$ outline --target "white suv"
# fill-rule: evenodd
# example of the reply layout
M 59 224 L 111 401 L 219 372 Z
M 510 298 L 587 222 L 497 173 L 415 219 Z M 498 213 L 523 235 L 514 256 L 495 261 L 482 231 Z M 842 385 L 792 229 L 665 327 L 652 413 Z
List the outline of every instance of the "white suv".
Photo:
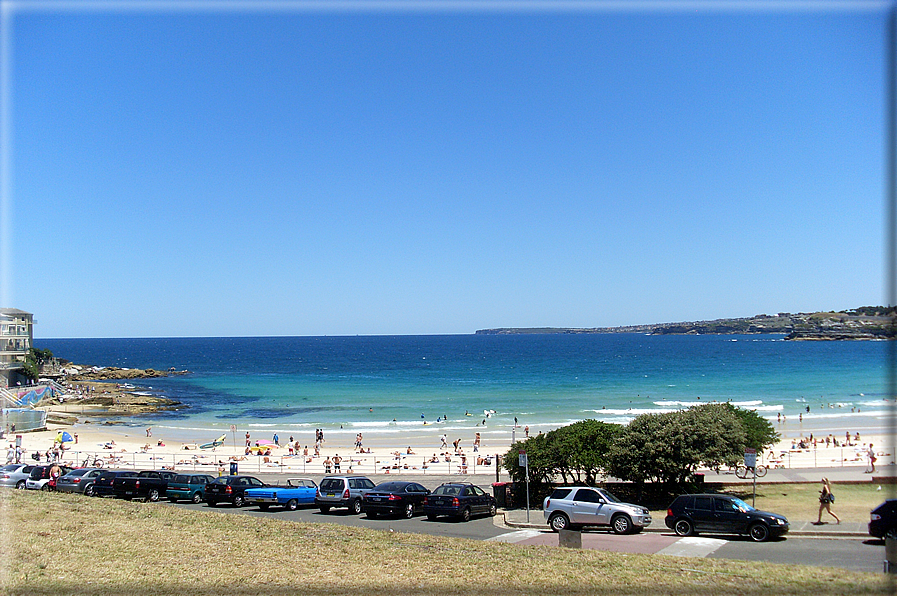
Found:
M 640 506 L 621 502 L 609 492 L 603 489 L 588 487 L 562 487 L 557 489 L 543 501 L 543 514 L 552 530 L 556 531 L 584 526 L 600 526 L 609 527 L 617 534 L 626 534 L 639 532 L 652 523 L 652 519 L 648 510 Z

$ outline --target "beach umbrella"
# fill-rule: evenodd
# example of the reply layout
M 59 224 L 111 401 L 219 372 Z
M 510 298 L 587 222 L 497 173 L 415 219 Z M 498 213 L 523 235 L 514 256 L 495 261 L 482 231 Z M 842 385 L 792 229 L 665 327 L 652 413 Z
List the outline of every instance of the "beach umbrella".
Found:
M 58 433 L 56 437 L 55 441 L 60 443 L 69 442 L 74 442 L 74 440 L 70 433 L 65 431 L 61 431 L 63 432 Z

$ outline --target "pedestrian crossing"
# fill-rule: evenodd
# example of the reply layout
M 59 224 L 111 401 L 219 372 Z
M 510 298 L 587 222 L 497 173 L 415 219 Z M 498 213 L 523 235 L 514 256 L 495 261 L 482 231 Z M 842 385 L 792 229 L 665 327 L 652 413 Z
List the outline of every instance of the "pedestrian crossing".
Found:
M 658 551 L 656 554 L 687 557 L 697 557 L 702 558 L 710 555 L 723 545 L 725 541 L 720 539 L 697 537 L 682 537 L 674 543 Z
M 490 541 L 512 543 L 516 543 L 540 536 L 545 532 L 538 530 L 521 530 L 503 534 L 489 538 L 485 541 Z

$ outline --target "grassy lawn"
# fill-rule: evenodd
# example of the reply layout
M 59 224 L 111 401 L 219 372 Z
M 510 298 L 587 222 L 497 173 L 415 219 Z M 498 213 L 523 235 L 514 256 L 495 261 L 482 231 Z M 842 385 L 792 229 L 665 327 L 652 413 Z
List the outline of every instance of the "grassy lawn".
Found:
M 838 569 L 690 558 L 623 554 L 516 545 L 370 530 L 331 524 L 304 524 L 208 511 L 188 511 L 162 505 L 85 498 L 80 496 L 8 490 L 0 492 L 1 549 L 0 592 L 11 595 L 145 594 L 207 596 L 272 594 L 343 595 L 427 595 L 484 594 L 488 595 L 715 594 L 804 594 L 808 595 L 889 593 L 882 575 L 854 573 Z
M 781 484 L 757 485 L 756 508 L 784 515 L 790 521 L 814 521 L 818 518 L 819 504 L 818 500 L 821 483 L 811 484 Z M 832 489 L 837 501 L 832 506 L 832 511 L 844 522 L 853 522 L 868 523 L 870 511 L 888 498 L 893 498 L 893 487 L 884 486 L 878 492 L 877 485 L 867 484 L 855 484 L 833 485 Z M 734 484 L 725 486 L 720 492 L 737 495 L 751 505 L 752 485 Z M 663 511 L 652 511 L 652 516 L 662 521 L 667 513 Z M 823 513 L 823 521 L 835 521 L 827 513 Z

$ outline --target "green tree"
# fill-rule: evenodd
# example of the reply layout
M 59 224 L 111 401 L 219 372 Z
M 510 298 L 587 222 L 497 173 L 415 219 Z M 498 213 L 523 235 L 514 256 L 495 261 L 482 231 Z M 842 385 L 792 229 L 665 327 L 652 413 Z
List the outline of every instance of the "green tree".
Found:
M 31 347 L 28 351 L 25 358 L 23 372 L 28 379 L 36 382 L 39 378 L 42 365 L 50 361 L 53 357 L 52 351 L 48 349 L 43 350 Z
M 683 485 L 699 466 L 716 467 L 737 462 L 743 452 L 745 436 L 738 418 L 726 404 L 708 404 L 681 411 L 659 414 L 645 414 L 634 419 L 624 430 L 615 442 L 610 452 L 609 472 L 620 479 L 641 482 L 651 480 L 676 485 Z
M 771 423 L 756 412 L 756 410 L 749 410 L 737 407 L 731 404 L 727 403 L 723 404 L 730 409 L 739 420 L 745 435 L 744 447 L 750 447 L 760 452 L 777 442 L 780 438 L 780 434 L 776 431 Z

